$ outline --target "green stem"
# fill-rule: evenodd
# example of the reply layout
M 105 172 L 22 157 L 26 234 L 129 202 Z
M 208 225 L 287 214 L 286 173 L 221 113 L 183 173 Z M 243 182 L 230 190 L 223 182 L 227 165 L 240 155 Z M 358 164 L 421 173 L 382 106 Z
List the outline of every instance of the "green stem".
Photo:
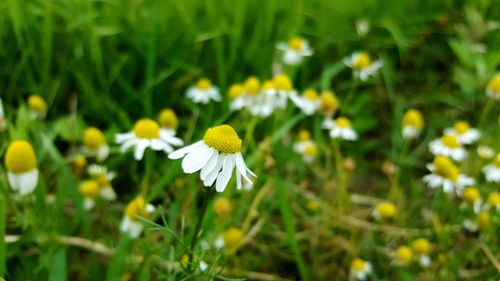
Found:
M 145 151 L 145 156 L 144 154 L 145 162 L 145 170 L 142 184 L 141 195 L 143 198 L 147 198 L 147 194 L 149 190 L 149 186 L 151 185 L 152 171 L 153 171 L 154 161 L 153 157 L 154 157 L 153 153 L 155 153 L 152 151 Z
M 202 205 L 200 212 L 191 241 L 189 251 L 189 262 L 191 265 L 189 266 L 191 271 L 193 270 L 192 263 L 193 252 L 199 237 L 199 233 L 205 216 L 209 201 L 213 192 L 213 188 L 209 187 L 207 191 L 205 191 L 204 197 Z
M 339 209 L 341 213 L 345 211 L 349 208 L 349 198 L 347 190 L 346 181 L 346 175 L 343 169 L 343 157 L 340 148 L 340 144 L 338 139 L 332 137 L 332 143 L 335 160 L 335 163 L 338 180 L 337 196 L 337 202 Z

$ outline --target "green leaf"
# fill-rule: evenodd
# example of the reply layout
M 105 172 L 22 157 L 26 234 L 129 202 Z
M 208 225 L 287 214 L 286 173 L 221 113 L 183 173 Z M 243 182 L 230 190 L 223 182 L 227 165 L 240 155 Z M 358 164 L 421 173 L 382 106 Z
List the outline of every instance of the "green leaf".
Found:
M 49 271 L 49 281 L 62 281 L 67 280 L 67 271 L 66 252 L 65 248 L 59 248 L 55 253 L 52 258 L 52 260 Z

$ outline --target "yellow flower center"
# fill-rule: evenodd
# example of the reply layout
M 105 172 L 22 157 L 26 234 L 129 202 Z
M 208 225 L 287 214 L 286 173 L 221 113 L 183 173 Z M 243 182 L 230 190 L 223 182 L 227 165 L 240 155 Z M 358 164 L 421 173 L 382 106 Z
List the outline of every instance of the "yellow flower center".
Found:
M 102 145 L 106 144 L 106 141 L 104 136 L 100 130 L 94 127 L 86 128 L 83 134 L 83 142 L 86 147 L 90 149 L 95 150 L 102 146 Z
M 207 145 L 213 148 L 222 153 L 231 154 L 235 153 L 240 152 L 241 148 L 242 140 L 238 136 L 234 129 L 228 125 L 221 125 L 213 128 L 209 128 L 205 134 L 203 140 Z
M 403 263 L 410 263 L 413 257 L 413 253 L 410 247 L 406 246 L 401 246 L 396 250 L 395 255 L 395 259 Z
M 490 224 L 490 214 L 486 211 L 484 211 L 480 213 L 476 219 L 476 223 L 479 229 L 485 229 L 489 228 Z
M 500 153 L 498 154 L 497 155 L 495 159 L 495 165 L 496 167 L 500 167 Z
M 315 100 L 319 98 L 319 96 L 316 90 L 312 89 L 306 89 L 303 94 L 303 96 L 307 99 L 311 100 Z
M 463 196 L 463 200 L 471 204 L 473 204 L 476 200 L 480 199 L 481 196 L 477 188 L 473 187 L 468 187 L 464 189 Z
M 303 47 L 304 40 L 302 38 L 298 37 L 295 37 L 290 40 L 289 39 L 288 46 L 289 48 L 297 51 L 301 51 Z
M 225 247 L 230 248 L 228 249 L 233 248 L 239 244 L 243 237 L 243 233 L 241 229 L 234 227 L 232 227 L 226 231 L 223 235 L 224 243 Z
M 336 125 L 342 128 L 349 128 L 351 127 L 351 123 L 349 119 L 345 117 L 338 117 L 335 121 Z
M 148 214 L 146 210 L 146 205 L 147 205 L 145 201 L 142 197 L 138 197 L 132 201 L 126 206 L 125 210 L 125 214 L 129 219 L 136 220 L 138 216 L 139 217 L 147 218 Z
M 201 78 L 203 79 L 199 79 L 196 84 L 196 87 L 201 90 L 209 90 L 207 89 L 211 88 L 212 84 L 210 80 L 206 78 Z
M 429 241 L 427 239 L 423 238 L 420 238 L 413 241 L 412 245 L 411 245 L 414 252 L 419 255 L 426 255 L 430 253 L 431 249 L 431 245 Z
M 154 121 L 150 119 L 141 119 L 135 123 L 133 130 L 136 137 L 146 139 L 155 139 L 159 138 L 160 128 L 158 124 Z
M 446 146 L 450 148 L 459 148 L 460 146 L 460 144 L 458 138 L 455 136 L 450 134 L 446 134 L 442 137 L 441 138 L 441 142 Z
M 164 128 L 176 130 L 178 126 L 178 119 L 175 113 L 172 109 L 168 108 L 167 108 L 163 110 L 162 110 L 159 115 L 158 117 L 158 121 L 161 127 Z
M 244 91 L 244 87 L 240 84 L 233 84 L 230 88 L 228 92 L 229 98 L 232 99 L 236 98 L 242 95 Z
M 436 156 L 433 161 L 433 163 L 435 167 L 435 173 L 441 176 L 449 179 L 454 182 L 455 181 L 456 181 L 459 175 L 459 170 L 453 163 L 449 158 L 442 156 Z
M 12 141 L 7 149 L 5 159 L 5 165 L 8 171 L 14 173 L 23 173 L 31 171 L 36 168 L 36 157 L 32 146 L 27 142 L 22 140 Z
M 282 74 L 275 76 L 273 81 L 276 88 L 276 89 L 281 90 L 283 90 L 287 92 L 291 91 L 293 88 L 292 83 L 290 79 L 287 75 L 283 74 Z
M 268 80 L 264 82 L 261 88 L 263 89 L 261 90 L 267 90 L 274 89 L 275 87 L 275 85 L 273 81 L 269 80 Z
M 228 216 L 232 209 L 232 206 L 229 200 L 228 199 L 224 197 L 219 197 L 221 198 L 216 199 L 214 203 L 214 209 L 216 213 L 219 217 L 224 218 Z
M 322 111 L 326 114 L 331 114 L 337 110 L 338 108 L 338 101 L 336 97 L 333 92 L 328 91 L 326 91 L 322 93 L 321 98 L 321 102 L 320 106 Z
M 40 113 L 44 113 L 46 112 L 48 107 L 47 104 L 43 98 L 37 95 L 30 95 L 28 99 L 28 105 L 32 111 L 38 112 Z
M 354 69 L 359 70 L 364 69 L 370 66 L 371 64 L 371 59 L 368 53 L 362 52 L 356 55 L 354 59 L 353 66 Z
M 357 271 L 364 271 L 365 267 L 365 261 L 364 261 L 361 259 L 357 258 L 353 260 L 351 264 L 351 267 Z
M 245 92 L 250 95 L 255 95 L 259 92 L 260 88 L 260 83 L 259 79 L 253 76 L 247 79 L 244 84 Z
M 110 181 L 107 176 L 108 175 L 102 174 L 97 176 L 96 175 L 95 179 L 101 188 L 103 188 L 109 186 L 110 186 Z
M 500 74 L 497 74 L 493 76 L 489 82 L 487 88 L 491 91 L 498 93 L 500 93 Z
M 424 123 L 422 115 L 419 111 L 414 109 L 410 109 L 404 114 L 403 121 L 403 127 L 410 126 L 414 128 L 419 129 L 423 128 L 423 123 Z
M 313 144 L 309 144 L 311 145 L 307 145 L 304 149 L 304 153 L 307 155 L 312 156 L 316 156 L 317 154 L 317 147 Z
M 455 123 L 454 128 L 455 131 L 460 134 L 466 133 L 470 128 L 470 126 L 468 122 L 462 121 L 458 121 L 460 122 Z
M 73 160 L 73 165 L 75 169 L 82 170 L 86 167 L 87 163 L 85 156 L 79 154 L 75 156 Z
M 93 180 L 88 180 L 83 182 L 82 182 L 79 187 L 79 190 L 82 195 L 87 198 L 93 198 L 93 199 L 97 197 L 99 193 L 100 188 L 98 182 Z
M 310 139 L 310 133 L 306 130 L 301 130 L 298 135 L 298 139 L 301 141 L 311 140 Z
M 490 193 L 487 199 L 487 202 L 489 206 L 496 206 L 500 204 L 500 193 L 496 192 L 491 192 L 493 193 Z
M 381 202 L 383 203 L 379 203 L 376 208 L 380 216 L 384 219 L 393 219 L 396 215 L 397 211 L 395 205 L 389 202 Z

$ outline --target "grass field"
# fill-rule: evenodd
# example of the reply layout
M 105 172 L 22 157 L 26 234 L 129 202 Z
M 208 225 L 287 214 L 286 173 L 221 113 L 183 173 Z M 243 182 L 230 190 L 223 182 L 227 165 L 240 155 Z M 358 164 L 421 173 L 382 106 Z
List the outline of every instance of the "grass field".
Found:
M 0 280 L 143 280 L 500 280 L 500 109 L 500 4 L 496 1 L 433 1 L 223 0 L 66 0 L 2 0 L 0 8 L 0 172 Z

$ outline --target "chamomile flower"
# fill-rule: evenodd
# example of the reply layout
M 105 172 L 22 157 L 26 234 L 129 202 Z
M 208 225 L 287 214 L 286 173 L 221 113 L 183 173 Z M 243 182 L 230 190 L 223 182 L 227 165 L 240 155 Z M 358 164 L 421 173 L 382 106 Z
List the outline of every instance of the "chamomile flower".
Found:
M 108 201 L 112 201 L 116 200 L 116 193 L 112 187 L 111 182 L 117 175 L 113 172 L 109 172 L 107 167 L 94 164 L 88 167 L 87 171 L 90 176 L 98 183 L 99 187 L 99 196 L 104 199 Z
M 363 281 L 367 279 L 370 274 L 372 274 L 372 266 L 370 262 L 362 260 L 363 259 L 357 258 L 351 262 L 351 276 L 357 280 L 359 281 Z
M 102 132 L 98 128 L 90 127 L 84 130 L 83 137 L 83 145 L 82 152 L 90 155 L 95 156 L 98 161 L 103 161 L 108 157 L 110 149 L 104 136 Z
M 236 227 L 232 227 L 230 228 L 224 232 L 223 237 L 224 247 L 228 249 L 232 249 L 238 246 L 242 240 L 244 235 L 242 230 Z
M 490 214 L 486 211 L 481 211 L 474 220 L 465 220 L 463 223 L 463 227 L 469 231 L 474 232 L 475 232 L 489 228 L 491 222 Z
M 355 52 L 349 57 L 344 60 L 344 64 L 353 69 L 353 76 L 360 79 L 360 80 L 364 81 L 368 80 L 369 76 L 375 75 L 378 70 L 383 66 L 383 62 L 380 60 L 373 61 L 368 53 L 364 52 Z
M 81 193 L 84 198 L 84 208 L 88 210 L 92 209 L 95 205 L 95 201 L 99 195 L 100 189 L 99 184 L 97 181 L 93 180 L 87 180 L 83 182 L 82 182 L 79 187 L 79 192 Z
M 230 100 L 230 110 L 234 111 L 236 110 L 240 110 L 248 106 L 248 98 L 245 93 L 243 85 L 237 83 L 232 85 L 231 86 L 228 91 L 228 96 Z
M 32 193 L 35 188 L 37 187 L 39 172 L 37 168 L 36 156 L 32 146 L 28 142 L 21 140 L 17 140 L 12 142 L 11 142 L 7 149 L 5 156 L 5 168 L 6 166 L 8 180 L 11 187 L 14 191 L 23 196 Z
M 177 159 L 184 158 L 182 162 L 182 167 L 185 173 L 193 173 L 201 170 L 200 177 L 205 186 L 211 186 L 216 183 L 215 187 L 217 192 L 223 192 L 228 184 L 234 169 L 236 172 L 236 179 L 237 189 L 241 189 L 242 185 L 241 180 L 242 176 L 247 182 L 252 183 L 248 175 L 256 176 L 246 165 L 241 154 L 241 147 L 242 141 L 232 127 L 228 125 L 221 125 L 207 130 L 202 140 L 173 152 L 168 155 L 169 159 Z
M 498 211 L 500 211 L 500 193 L 499 193 L 495 191 L 495 192 L 490 193 L 487 198 L 485 206 L 485 209 L 490 210 L 490 209 Z
M 221 98 L 219 91 L 217 87 L 213 86 L 210 80 L 206 78 L 201 78 L 203 79 L 198 80 L 195 86 L 190 87 L 187 92 L 187 97 L 196 103 L 207 104 L 211 101 L 215 101 L 220 102 Z
M 307 89 L 303 92 L 302 96 L 294 95 L 289 96 L 296 106 L 300 108 L 305 115 L 312 115 L 320 109 L 321 103 L 321 98 L 318 94 L 316 90 L 312 89 Z
M 125 153 L 129 148 L 134 147 L 134 156 L 137 161 L 140 161 L 143 157 L 145 149 L 148 147 L 156 151 L 164 151 L 165 153 L 169 153 L 173 151 L 173 146 L 178 146 L 183 145 L 183 141 L 175 136 L 175 131 L 168 129 L 162 129 L 157 122 L 150 119 L 141 119 L 136 122 L 131 132 L 116 135 L 115 140 L 118 144 L 121 144 L 121 151 Z
M 490 80 L 486 88 L 486 95 L 490 98 L 497 100 L 500 100 L 500 73 L 496 73 Z
M 401 246 L 392 254 L 393 260 L 393 264 L 399 266 L 405 266 L 411 263 L 413 259 L 413 252 L 411 248 L 407 246 Z
M 408 139 L 413 139 L 419 136 L 423 128 L 424 124 L 424 120 L 422 115 L 419 110 L 413 109 L 408 109 L 410 110 L 406 111 L 403 117 L 402 124 L 402 132 L 403 138 Z
M 420 265 L 425 268 L 430 266 L 432 262 L 430 255 L 432 251 L 432 246 L 430 242 L 427 239 L 423 238 L 419 238 L 419 239 L 414 240 L 411 245 L 413 252 L 416 256 L 418 259 Z
M 376 219 L 374 220 L 381 221 L 388 221 L 392 220 L 396 217 L 397 213 L 397 211 L 396 207 L 393 203 L 389 202 L 382 202 L 377 204 L 372 213 L 372 217 Z
M 489 182 L 493 182 L 497 183 L 500 182 L 500 153 L 496 155 L 494 162 L 490 164 L 485 166 L 482 170 L 485 175 L 486 180 Z
M 472 208 L 475 213 L 479 213 L 481 209 L 482 204 L 482 200 L 481 195 L 476 187 L 466 187 L 463 191 L 462 195 L 463 203 L 460 208 Z
M 0 132 L 2 132 L 6 130 L 7 128 L 7 122 L 5 118 L 4 108 L 3 107 L 3 103 L 0 97 Z
M 293 148 L 294 151 L 299 154 L 302 155 L 303 160 L 307 163 L 311 163 L 315 158 L 317 154 L 317 147 L 315 143 L 311 140 L 309 132 L 305 130 L 303 130 L 299 132 L 298 136 L 298 140 L 294 143 Z
M 128 235 L 132 238 L 138 238 L 142 231 L 143 227 L 143 223 L 138 219 L 139 217 L 146 218 L 155 210 L 154 206 L 150 204 L 147 204 L 145 200 L 141 197 L 137 197 L 126 206 L 123 218 L 120 227 L 120 231 Z
M 84 173 L 87 166 L 87 160 L 85 156 L 81 154 L 76 154 L 78 155 L 73 156 L 72 163 L 73 171 L 77 176 L 81 176 Z
M 455 192 L 460 194 L 465 186 L 470 186 L 475 184 L 474 179 L 461 174 L 457 166 L 448 158 L 444 156 L 436 156 L 431 164 L 427 164 L 427 168 L 431 171 L 431 174 L 424 176 L 423 180 L 429 187 L 433 188 L 437 188 L 442 187 L 444 192 L 449 193 Z
M 480 131 L 474 128 L 471 128 L 469 123 L 465 121 L 459 121 L 454 124 L 453 128 L 448 128 L 444 130 L 445 134 L 449 134 L 454 135 L 458 138 L 459 142 L 463 144 L 471 144 L 475 142 L 479 139 L 480 135 Z
M 333 92 L 329 91 L 323 91 L 320 97 L 320 109 L 323 114 L 326 118 L 331 118 L 338 109 L 339 107 L 339 103 L 337 98 Z
M 477 152 L 478 156 L 482 158 L 483 159 L 490 159 L 494 157 L 495 155 L 495 151 L 490 146 L 482 145 L 477 148 Z
M 214 202 L 214 209 L 216 214 L 221 218 L 226 218 L 230 213 L 232 209 L 232 205 L 230 201 L 227 198 L 223 197 L 218 197 Z
M 330 119 L 325 119 L 322 125 L 322 128 L 329 130 L 329 134 L 331 138 L 338 138 L 346 140 L 353 141 L 357 140 L 358 136 L 354 129 L 352 128 L 351 121 L 345 117 L 341 116 L 334 120 Z
M 467 152 L 460 142 L 457 136 L 449 133 L 442 136 L 442 137 L 434 140 L 429 143 L 429 149 L 432 154 L 436 155 L 440 155 L 444 156 L 449 157 L 456 161 L 460 161 L 465 159 L 467 155 Z
M 288 98 L 293 95 L 296 95 L 296 91 L 294 90 L 292 82 L 289 77 L 285 74 L 278 74 L 280 75 L 276 75 L 273 79 L 274 89 L 276 90 L 275 107 L 283 109 L 286 108 Z
M 31 110 L 34 118 L 44 118 L 46 115 L 48 109 L 48 105 L 42 97 L 38 95 L 32 95 L 28 97 L 28 106 Z
M 272 80 L 268 80 L 263 83 L 261 87 L 260 92 L 252 96 L 248 96 L 248 102 L 247 107 L 250 112 L 253 116 L 267 117 L 271 115 L 274 111 L 278 104 L 283 104 L 282 98 L 278 96 L 278 92 L 273 81 Z M 286 98 L 285 100 L 285 106 L 286 104 Z
M 178 119 L 176 113 L 170 108 L 165 108 L 159 113 L 158 118 L 158 123 L 162 129 L 174 131 L 174 133 L 177 129 L 178 125 Z
M 283 57 L 283 62 L 288 65 L 297 65 L 302 62 L 304 57 L 311 56 L 313 52 L 309 45 L 308 41 L 307 41 L 300 37 L 295 37 L 291 39 L 286 43 L 282 42 L 277 44 L 277 49 L 284 52 Z

